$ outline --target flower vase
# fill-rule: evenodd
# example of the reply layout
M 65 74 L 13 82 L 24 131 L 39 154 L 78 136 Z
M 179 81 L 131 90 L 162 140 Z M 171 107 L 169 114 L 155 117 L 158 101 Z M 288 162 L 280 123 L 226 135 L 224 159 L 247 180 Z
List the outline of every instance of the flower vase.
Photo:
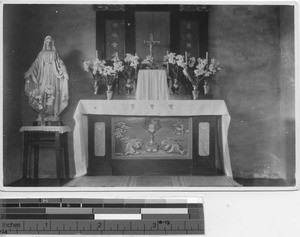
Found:
M 198 89 L 196 85 L 193 85 L 193 89 L 192 94 L 193 96 L 193 100 L 197 100 L 199 95 L 199 93 Z
M 179 94 L 179 86 L 178 79 L 175 79 L 174 82 L 173 86 L 173 90 L 174 94 Z
M 130 84 L 126 84 L 126 93 L 127 91 L 126 95 L 130 95 L 133 88 Z
M 210 87 L 207 81 L 205 79 L 203 87 L 204 91 L 204 95 L 207 95 L 209 93 L 209 89 Z
M 133 87 L 132 85 L 132 81 L 129 79 L 128 78 L 126 85 L 125 84 L 126 92 L 127 92 L 126 95 L 130 95 L 132 91 Z
M 94 93 L 95 95 L 98 94 L 98 90 L 99 86 L 98 81 L 94 81 Z
M 45 120 L 45 115 L 43 113 L 39 113 L 38 116 L 38 117 L 36 121 L 38 122 L 38 125 L 43 126 L 45 126 L 46 125 Z
M 107 100 L 111 100 L 112 98 L 113 93 L 112 89 L 112 85 L 107 85 L 107 91 L 106 92 L 107 96 Z

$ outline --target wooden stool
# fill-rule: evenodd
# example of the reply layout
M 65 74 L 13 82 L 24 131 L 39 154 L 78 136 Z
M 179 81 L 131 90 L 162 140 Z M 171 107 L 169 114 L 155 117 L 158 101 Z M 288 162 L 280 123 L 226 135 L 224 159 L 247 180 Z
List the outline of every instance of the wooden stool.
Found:
M 28 164 L 29 154 L 29 148 L 33 146 L 34 154 L 34 179 L 38 179 L 39 157 L 39 150 L 41 146 L 48 144 L 54 146 L 56 159 L 56 173 L 57 179 L 62 179 L 61 170 L 61 166 L 64 165 L 66 178 L 69 178 L 69 170 L 68 147 L 68 132 L 70 132 L 70 128 L 67 126 L 23 126 L 20 130 L 23 134 L 23 178 L 26 179 L 27 177 Z M 63 153 L 64 159 L 62 159 L 62 153 L 61 155 L 63 149 Z M 48 139 L 53 137 L 55 139 Z M 55 136 L 48 136 L 53 135 Z

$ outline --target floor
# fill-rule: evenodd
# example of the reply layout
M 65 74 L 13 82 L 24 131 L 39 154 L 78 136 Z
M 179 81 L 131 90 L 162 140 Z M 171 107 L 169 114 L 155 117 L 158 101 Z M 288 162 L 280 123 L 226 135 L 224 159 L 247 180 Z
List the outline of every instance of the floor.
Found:
M 132 176 L 125 176 L 127 177 L 119 176 L 115 176 L 115 178 L 110 178 L 107 176 L 85 176 L 77 178 L 67 180 L 65 179 L 61 180 L 55 179 L 40 179 L 36 181 L 32 179 L 19 180 L 7 186 L 16 187 L 62 187 L 60 186 L 69 187 L 77 187 L 75 186 L 84 187 L 115 187 L 119 186 L 126 187 L 126 186 L 131 187 L 137 186 L 138 187 L 149 187 L 153 186 L 186 187 L 202 187 L 206 186 L 215 187 L 225 187 L 223 186 L 232 187 L 240 186 L 249 187 L 277 187 L 294 186 L 294 184 L 288 184 L 285 180 L 281 179 L 250 179 L 238 178 L 230 179 L 227 177 L 221 180 L 221 179 L 218 175 L 217 178 L 212 178 L 213 176 L 166 176 L 160 176 L 155 178 Z
M 281 187 L 292 186 L 296 184 L 289 184 L 283 179 L 268 179 L 260 178 L 252 179 L 238 178 L 234 178 L 235 181 L 239 183 L 243 186 L 254 187 Z

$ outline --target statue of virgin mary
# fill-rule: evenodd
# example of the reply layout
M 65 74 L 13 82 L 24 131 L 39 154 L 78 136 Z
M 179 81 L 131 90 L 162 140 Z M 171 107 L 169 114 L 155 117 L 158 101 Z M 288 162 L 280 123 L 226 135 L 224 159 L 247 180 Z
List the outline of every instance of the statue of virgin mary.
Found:
M 42 51 L 40 51 L 36 59 L 28 70 L 24 75 L 26 81 L 25 84 L 25 92 L 29 99 L 29 104 L 39 113 L 38 122 L 42 116 L 45 121 L 59 121 L 59 114 L 65 109 L 68 104 L 69 95 L 68 90 L 68 74 L 65 66 L 58 54 L 55 47 L 54 42 L 51 36 L 46 36 L 44 42 Z

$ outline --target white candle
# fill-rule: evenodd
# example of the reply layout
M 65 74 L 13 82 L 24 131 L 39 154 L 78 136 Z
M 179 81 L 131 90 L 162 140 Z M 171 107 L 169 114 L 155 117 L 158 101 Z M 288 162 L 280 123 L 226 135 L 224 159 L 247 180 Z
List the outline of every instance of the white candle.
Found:
M 96 59 L 98 59 L 98 50 L 96 50 Z
M 208 60 L 208 52 L 206 52 L 206 60 Z
M 169 53 L 169 52 L 168 50 L 167 53 L 167 57 Z
M 185 51 L 185 62 L 187 62 L 187 51 Z

